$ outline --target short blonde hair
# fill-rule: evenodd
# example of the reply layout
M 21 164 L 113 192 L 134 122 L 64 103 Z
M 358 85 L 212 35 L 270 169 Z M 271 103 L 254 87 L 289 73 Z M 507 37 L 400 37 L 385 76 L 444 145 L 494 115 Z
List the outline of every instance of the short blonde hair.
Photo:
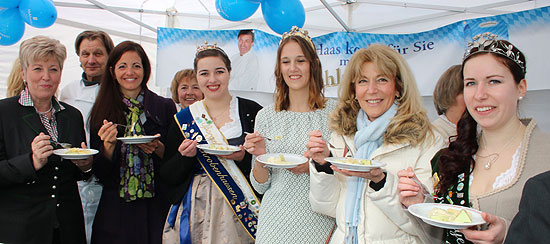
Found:
M 192 69 L 184 69 L 179 71 L 175 74 L 175 75 L 171 83 L 171 87 L 170 88 L 173 101 L 177 104 L 179 104 L 178 91 L 178 87 L 180 82 L 183 78 L 190 79 L 197 79 L 195 71 Z
M 65 60 L 67 55 L 65 46 L 55 39 L 44 36 L 39 35 L 26 40 L 21 43 L 19 53 L 19 57 L 21 64 L 22 69 L 25 71 L 30 64 L 36 60 L 45 60 L 52 57 L 56 59 L 61 69 L 63 69 L 63 64 Z
M 19 58 L 16 58 L 16 59 L 13 64 L 12 68 L 8 77 L 7 84 L 8 85 L 7 90 L 7 97 L 11 97 L 19 95 L 21 91 L 25 88 L 25 83 L 24 85 L 23 79 L 21 75 L 21 66 Z
M 438 115 L 444 114 L 450 107 L 456 103 L 456 97 L 463 93 L 464 84 L 462 76 L 462 65 L 453 65 L 446 70 L 441 76 L 438 81 L 434 89 L 433 96 L 433 101 Z
M 372 44 L 366 49 L 361 49 L 355 52 L 352 57 L 346 68 L 342 82 L 339 88 L 339 102 L 336 108 L 330 116 L 330 128 L 339 134 L 346 135 L 352 135 L 356 133 L 357 129 L 356 121 L 358 113 L 361 108 L 356 98 L 355 89 L 355 82 L 358 81 L 361 75 L 361 68 L 364 63 L 372 62 L 382 74 L 395 79 L 396 89 L 399 95 L 394 102 L 398 107 L 396 115 L 391 119 L 384 137 L 384 143 L 393 144 L 409 142 L 413 145 L 423 143 L 427 135 L 433 136 L 430 123 L 425 111 L 422 100 L 413 75 L 408 65 L 401 55 L 394 50 L 386 46 L 377 44 Z

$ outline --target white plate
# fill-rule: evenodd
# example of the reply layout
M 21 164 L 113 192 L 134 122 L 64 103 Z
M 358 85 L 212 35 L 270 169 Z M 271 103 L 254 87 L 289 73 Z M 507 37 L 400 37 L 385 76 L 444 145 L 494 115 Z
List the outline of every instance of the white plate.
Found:
M 159 136 L 154 135 L 152 136 L 143 136 L 135 137 L 131 136 L 127 137 L 118 137 L 117 140 L 119 140 L 126 144 L 140 144 L 152 142 L 155 139 L 159 137 Z
M 328 157 L 324 159 L 334 165 L 340 169 L 350 170 L 351 171 L 355 171 L 366 172 L 371 170 L 372 169 L 384 167 L 387 164 L 382 162 L 371 160 L 372 165 L 360 165 L 343 162 L 341 162 L 346 160 L 346 158 L 342 157 Z M 361 159 L 357 159 L 355 160 L 359 160 Z
M 53 151 L 54 154 L 60 156 L 65 159 L 85 159 L 98 153 L 100 151 L 93 149 L 81 149 L 84 150 L 88 150 L 89 152 L 90 153 L 82 154 L 67 154 L 67 151 L 70 149 L 57 149 Z
M 305 163 L 309 160 L 305 157 L 300 155 L 295 154 L 279 153 L 267 153 L 269 154 L 264 154 L 259 156 L 256 158 L 258 161 L 267 165 L 270 167 L 277 168 L 292 168 L 304 163 Z M 285 164 L 271 163 L 267 161 L 269 158 L 274 157 L 279 157 L 279 155 L 283 155 L 285 159 L 286 163 Z
M 479 210 L 474 209 L 466 207 L 455 205 L 436 203 L 420 203 L 409 206 L 408 211 L 415 216 L 421 219 L 428 224 L 438 227 L 442 228 L 451 229 L 465 229 L 474 226 L 480 225 L 486 223 L 483 219 Z M 435 220 L 429 218 L 429 212 L 435 207 L 437 207 L 446 210 L 452 208 L 458 210 L 465 210 L 471 214 L 472 223 L 457 223 Z
M 230 145 L 220 144 L 198 144 L 197 147 L 202 150 L 206 153 L 214 155 L 229 155 L 233 153 L 241 150 L 239 147 Z M 211 146 L 219 147 L 223 147 L 225 149 L 221 149 L 211 148 Z

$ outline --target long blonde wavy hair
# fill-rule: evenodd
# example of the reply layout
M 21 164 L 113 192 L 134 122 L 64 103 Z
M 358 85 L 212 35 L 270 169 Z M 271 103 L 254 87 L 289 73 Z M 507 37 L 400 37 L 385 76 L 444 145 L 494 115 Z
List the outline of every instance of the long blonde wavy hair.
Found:
M 361 49 L 354 53 L 345 71 L 342 83 L 339 88 L 339 102 L 335 110 L 331 113 L 329 125 L 331 129 L 339 134 L 348 136 L 356 133 L 357 129 L 356 121 L 358 112 L 361 108 L 356 98 L 355 89 L 355 82 L 360 80 L 363 64 L 370 62 L 374 63 L 379 72 L 389 77 L 395 77 L 396 88 L 400 97 L 396 97 L 395 102 L 398 107 L 396 115 L 391 119 L 383 139 L 385 144 L 392 144 L 409 143 L 413 145 L 417 145 L 423 143 L 428 137 L 433 138 L 430 122 L 425 111 L 417 85 L 413 75 L 408 65 L 401 55 L 394 50 L 386 46 L 377 44 L 372 44 L 366 49 Z

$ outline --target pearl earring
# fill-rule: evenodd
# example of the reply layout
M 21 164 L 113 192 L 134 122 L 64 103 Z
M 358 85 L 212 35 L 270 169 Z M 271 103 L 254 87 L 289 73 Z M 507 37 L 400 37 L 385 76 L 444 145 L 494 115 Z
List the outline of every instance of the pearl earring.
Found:
M 518 98 L 520 101 L 523 100 L 524 97 L 522 96 L 521 96 Z

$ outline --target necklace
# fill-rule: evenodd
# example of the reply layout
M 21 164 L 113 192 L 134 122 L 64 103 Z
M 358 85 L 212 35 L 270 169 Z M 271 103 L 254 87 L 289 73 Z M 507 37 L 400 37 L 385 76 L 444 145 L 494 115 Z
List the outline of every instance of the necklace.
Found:
M 53 110 L 53 105 L 54 104 L 50 103 L 50 107 L 47 111 L 43 112 L 37 111 L 39 110 L 35 107 L 36 112 L 40 115 L 44 116 Z
M 492 164 L 500 157 L 500 153 L 501 153 L 510 145 L 512 141 L 514 141 L 518 134 L 520 134 L 521 133 L 516 133 L 500 150 L 499 152 L 494 153 L 486 155 L 475 155 L 479 158 L 488 158 L 488 161 L 485 163 L 484 168 L 485 170 L 489 170 L 490 169 Z M 486 145 L 485 138 L 482 136 L 481 135 L 482 141 L 482 143 L 485 148 Z M 521 129 L 517 129 L 518 132 L 521 132 Z M 521 127 L 521 123 L 520 126 L 518 127 Z

